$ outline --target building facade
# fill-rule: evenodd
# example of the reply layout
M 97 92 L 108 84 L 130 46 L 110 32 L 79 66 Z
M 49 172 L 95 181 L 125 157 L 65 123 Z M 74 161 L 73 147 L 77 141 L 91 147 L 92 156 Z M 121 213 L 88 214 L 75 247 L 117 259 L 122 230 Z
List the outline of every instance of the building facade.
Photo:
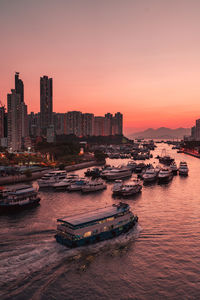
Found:
M 48 76 L 44 76 L 40 78 L 40 111 L 41 133 L 46 136 L 47 132 L 47 128 L 52 125 L 53 125 L 53 113 L 52 115 L 53 109 L 53 85 L 52 78 L 48 78 Z

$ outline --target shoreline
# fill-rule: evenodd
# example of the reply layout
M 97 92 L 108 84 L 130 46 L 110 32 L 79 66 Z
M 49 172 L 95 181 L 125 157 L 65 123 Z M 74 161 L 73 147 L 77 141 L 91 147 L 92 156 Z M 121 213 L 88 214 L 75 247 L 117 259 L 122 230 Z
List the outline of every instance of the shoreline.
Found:
M 31 177 L 27 177 L 26 175 L 17 175 L 4 177 L 0 177 L 0 186 L 2 185 L 6 185 L 20 183 L 32 181 L 40 178 L 46 173 L 47 173 L 52 170 L 48 169 L 50 170 L 44 170 L 36 172 L 33 172 Z M 74 171 L 90 167 L 95 166 L 104 165 L 105 163 L 106 162 L 88 161 L 90 162 L 86 162 L 72 165 L 64 167 L 66 168 L 64 169 L 68 172 Z
M 192 152 L 190 152 L 183 150 L 182 154 L 183 153 L 197 158 L 200 158 L 200 154 L 196 154 Z

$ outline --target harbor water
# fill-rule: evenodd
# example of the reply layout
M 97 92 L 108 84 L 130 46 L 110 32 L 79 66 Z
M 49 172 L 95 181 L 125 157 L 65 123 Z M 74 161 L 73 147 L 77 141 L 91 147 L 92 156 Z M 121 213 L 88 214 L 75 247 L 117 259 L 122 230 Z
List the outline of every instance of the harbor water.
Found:
M 153 163 L 156 167 L 158 160 L 154 158 L 165 148 L 170 156 L 174 157 L 178 165 L 181 160 L 186 160 L 189 168 L 189 177 L 175 176 L 170 183 L 161 185 L 155 184 L 143 187 L 141 194 L 124 200 L 139 217 L 139 221 L 135 228 L 129 232 L 111 240 L 101 242 L 97 244 L 74 249 L 69 249 L 55 242 L 56 222 L 57 218 L 87 211 L 117 203 L 120 199 L 113 198 L 111 190 L 113 183 L 107 183 L 107 189 L 100 192 L 83 195 L 78 192 L 54 192 L 50 189 L 39 192 L 41 199 L 40 206 L 16 214 L 0 216 L 0 299 L 13 299 L 17 300 L 26 299 L 83 299 L 200 299 L 200 278 L 199 274 L 200 266 L 199 252 L 200 246 L 200 178 L 200 159 L 176 152 L 172 147 L 165 144 L 158 144 L 157 148 L 152 152 L 154 157 L 150 160 L 146 160 L 145 163 Z M 126 164 L 128 159 L 107 160 L 110 165 Z M 83 175 L 85 170 L 78 170 L 77 174 Z M 33 182 L 34 187 L 38 184 Z

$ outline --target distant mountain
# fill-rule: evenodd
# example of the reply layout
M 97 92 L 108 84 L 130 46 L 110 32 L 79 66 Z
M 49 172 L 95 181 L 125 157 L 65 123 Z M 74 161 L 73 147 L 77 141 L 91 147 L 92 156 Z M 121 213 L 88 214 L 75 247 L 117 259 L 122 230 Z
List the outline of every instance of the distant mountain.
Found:
M 149 128 L 147 130 L 139 132 L 134 133 L 129 136 L 132 138 L 141 138 L 158 139 L 162 139 L 179 138 L 183 138 L 183 136 L 192 134 L 191 133 L 191 129 L 189 128 L 182 128 L 172 129 L 164 127 L 161 127 L 157 129 Z

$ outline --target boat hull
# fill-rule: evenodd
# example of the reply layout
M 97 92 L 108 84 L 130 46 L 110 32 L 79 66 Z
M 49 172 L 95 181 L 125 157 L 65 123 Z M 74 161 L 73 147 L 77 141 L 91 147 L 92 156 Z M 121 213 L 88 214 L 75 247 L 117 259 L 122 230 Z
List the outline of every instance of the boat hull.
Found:
M 61 236 L 57 234 L 55 236 L 57 242 L 71 248 L 89 245 L 89 244 L 93 244 L 104 240 L 111 239 L 120 235 L 123 233 L 125 233 L 131 229 L 138 221 L 138 217 L 135 217 L 132 221 L 122 226 L 117 228 L 110 231 L 102 232 L 100 234 L 96 235 L 86 238 L 74 241 L 72 241 Z
M 34 207 L 39 205 L 40 200 L 39 196 L 36 200 L 28 203 L 12 205 L 0 205 L 0 214 L 5 213 L 14 212 L 27 209 Z
M 171 176 L 159 177 L 158 178 L 158 183 L 167 183 L 171 181 L 173 177 L 173 175 L 169 175 Z

